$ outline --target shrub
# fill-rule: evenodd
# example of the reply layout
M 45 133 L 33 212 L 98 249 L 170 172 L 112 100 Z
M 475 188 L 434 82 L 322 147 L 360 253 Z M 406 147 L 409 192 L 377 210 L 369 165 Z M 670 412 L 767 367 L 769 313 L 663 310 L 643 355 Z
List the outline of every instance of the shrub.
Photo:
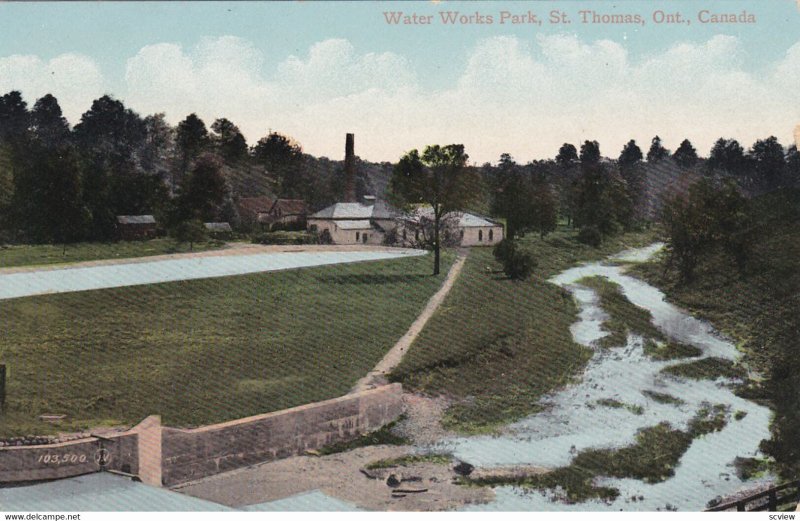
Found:
M 602 235 L 600 231 L 596 226 L 592 225 L 588 225 L 581 228 L 578 236 L 578 240 L 582 243 L 589 245 L 596 248 L 600 246 L 602 242 Z
M 514 241 L 507 238 L 496 245 L 493 250 L 493 255 L 503 266 L 503 271 L 510 279 L 517 280 L 523 280 L 528 278 L 536 266 L 536 262 L 529 253 L 518 250 Z
M 318 239 L 319 244 L 328 245 L 332 244 L 333 242 L 331 235 L 328 229 L 325 229 L 319 234 Z

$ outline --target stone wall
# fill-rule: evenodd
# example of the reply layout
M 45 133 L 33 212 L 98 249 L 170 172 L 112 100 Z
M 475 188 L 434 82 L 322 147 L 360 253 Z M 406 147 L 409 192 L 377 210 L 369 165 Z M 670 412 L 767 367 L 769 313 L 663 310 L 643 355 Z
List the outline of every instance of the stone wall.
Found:
M 162 432 L 162 481 L 167 487 L 258 463 L 300 454 L 307 450 L 318 449 L 329 444 L 353 439 L 362 434 L 382 427 L 402 414 L 402 388 L 400 384 L 392 384 L 375 389 L 334 399 L 225 423 L 188 430 L 164 428 Z
M 162 427 L 158 416 L 151 416 L 129 431 L 100 438 L 94 437 L 50 445 L 7 447 L 0 448 L 0 483 L 17 483 L 65 478 L 105 470 L 111 470 L 136 475 L 146 484 L 171 486 L 250 465 L 298 454 L 334 443 L 349 440 L 390 423 L 403 413 L 401 384 L 392 384 L 371 390 L 285 410 L 188 430 Z
M 76 476 L 96 472 L 102 469 L 114 470 L 134 474 L 138 473 L 138 459 L 137 432 L 130 431 L 102 439 L 92 437 L 84 439 L 48 445 L 9 447 L 0 448 L 0 483 L 10 483 L 48 480 Z

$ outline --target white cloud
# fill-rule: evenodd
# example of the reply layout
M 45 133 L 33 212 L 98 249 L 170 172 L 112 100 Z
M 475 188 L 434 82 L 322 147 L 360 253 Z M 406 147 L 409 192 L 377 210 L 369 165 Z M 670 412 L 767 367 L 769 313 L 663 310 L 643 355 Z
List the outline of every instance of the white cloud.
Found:
M 788 144 L 800 116 L 796 85 L 800 84 L 800 42 L 754 71 L 746 65 L 746 51 L 736 37 L 719 35 L 702 42 L 679 42 L 662 51 L 634 59 L 623 44 L 607 40 L 586 42 L 574 35 L 540 35 L 531 40 L 503 35 L 478 41 L 467 53 L 464 69 L 439 90 L 422 88 L 411 60 L 392 52 L 359 52 L 348 40 L 332 39 L 316 42 L 306 52 L 288 56 L 267 71 L 264 66 L 265 53 L 244 39 L 230 36 L 204 40 L 189 49 L 169 42 L 146 46 L 127 61 L 125 88 L 119 97 L 140 113 L 165 112 L 173 124 L 195 111 L 209 124 L 217 117 L 227 117 L 239 125 L 251 143 L 272 129 L 291 134 L 312 154 L 342 157 L 344 132 L 357 133 L 357 153 L 372 160 L 394 160 L 408 149 L 432 143 L 463 142 L 475 161 L 496 161 L 502 152 L 509 152 L 521 161 L 554 155 L 561 143 L 597 139 L 606 155 L 615 156 L 628 139 L 635 138 L 644 149 L 652 136 L 658 133 L 673 150 L 687 137 L 705 154 L 718 136 L 735 137 L 745 145 L 772 133 Z M 21 89 L 30 98 L 53 90 L 74 122 L 106 84 L 96 66 L 88 57 L 66 54 L 46 62 L 35 56 L 0 57 L 0 90 Z
M 91 58 L 78 54 L 66 53 L 47 61 L 33 55 L 13 55 L 6 57 L 0 57 L 0 94 L 19 89 L 30 106 L 39 98 L 48 93 L 52 94 L 58 99 L 64 115 L 73 122 L 77 122 L 81 114 L 90 106 L 92 101 L 104 93 L 105 81 L 98 67 Z

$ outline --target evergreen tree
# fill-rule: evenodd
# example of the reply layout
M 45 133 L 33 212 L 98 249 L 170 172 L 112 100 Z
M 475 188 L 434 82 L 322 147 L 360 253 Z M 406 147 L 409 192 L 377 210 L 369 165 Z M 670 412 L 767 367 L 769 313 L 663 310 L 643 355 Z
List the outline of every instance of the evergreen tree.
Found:
M 651 146 L 647 154 L 647 161 L 650 163 L 654 163 L 662 160 L 669 157 L 670 151 L 665 148 L 662 144 L 660 136 L 655 136 L 651 142 Z
M 673 156 L 673 159 L 677 165 L 683 168 L 690 168 L 696 164 L 698 160 L 696 150 L 688 139 L 684 139 Z

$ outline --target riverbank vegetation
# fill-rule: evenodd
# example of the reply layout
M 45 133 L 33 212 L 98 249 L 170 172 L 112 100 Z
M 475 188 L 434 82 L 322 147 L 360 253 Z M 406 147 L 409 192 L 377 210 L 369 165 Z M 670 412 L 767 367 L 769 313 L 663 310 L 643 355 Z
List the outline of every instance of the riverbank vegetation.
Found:
M 785 479 L 795 479 L 800 471 L 800 378 L 800 358 L 797 351 L 797 340 L 800 336 L 800 273 L 797 266 L 800 255 L 800 189 L 781 189 L 753 198 L 747 205 L 747 234 L 750 239 L 745 265 L 738 264 L 723 242 L 709 243 L 698 257 L 692 276 L 688 281 L 681 274 L 678 266 L 665 256 L 650 263 L 633 268 L 634 272 L 663 289 L 670 300 L 708 320 L 724 333 L 735 339 L 743 353 L 743 362 L 752 371 L 761 376 L 761 382 L 748 390 L 748 396 L 769 400 L 775 412 L 771 428 L 773 438 L 762 445 L 765 452 L 775 460 L 777 469 Z
M 677 466 L 694 439 L 723 429 L 729 420 L 729 409 L 723 405 L 705 404 L 690 422 L 686 431 L 676 429 L 666 422 L 640 430 L 636 435 L 634 443 L 626 447 L 615 449 L 591 449 L 580 452 L 569 465 L 544 474 L 516 477 L 497 477 L 478 479 L 463 479 L 463 483 L 486 486 L 512 485 L 524 488 L 552 491 L 563 500 L 572 503 L 595 499 L 611 501 L 619 497 L 620 491 L 614 487 L 598 486 L 595 481 L 597 477 L 631 478 L 650 483 L 659 483 L 673 476 Z

